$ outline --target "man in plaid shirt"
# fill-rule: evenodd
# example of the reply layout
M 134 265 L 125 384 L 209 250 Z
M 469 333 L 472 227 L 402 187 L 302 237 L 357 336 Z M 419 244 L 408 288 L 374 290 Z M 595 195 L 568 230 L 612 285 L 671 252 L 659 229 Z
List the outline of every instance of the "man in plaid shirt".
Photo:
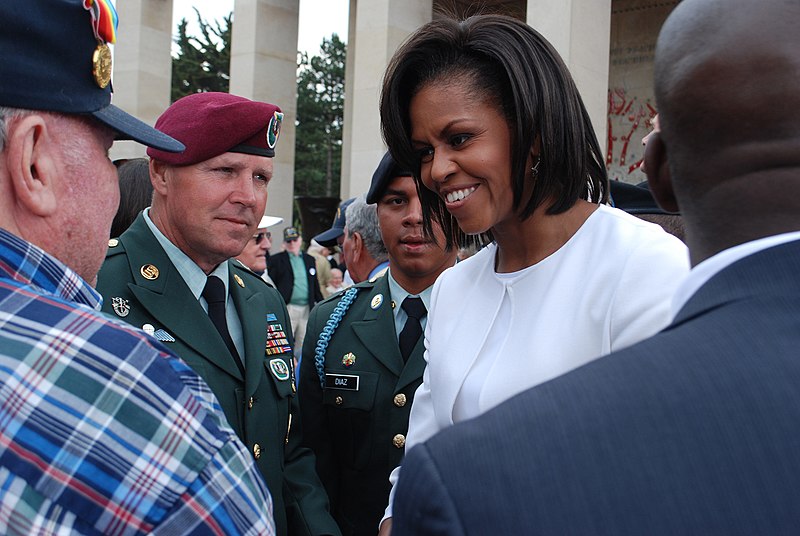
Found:
M 154 339 L 99 313 L 101 298 L 91 286 L 104 257 L 110 225 L 119 200 L 117 176 L 107 154 L 115 135 L 167 151 L 181 151 L 184 146 L 110 105 L 111 57 L 106 43 L 115 41 L 116 13 L 108 0 L 32 0 L 24 3 L 0 2 L 4 30 L 0 36 L 0 332 L 0 534 L 87 533 L 134 534 L 157 532 L 179 534 L 274 534 L 271 499 L 250 455 L 228 426 L 206 384 Z

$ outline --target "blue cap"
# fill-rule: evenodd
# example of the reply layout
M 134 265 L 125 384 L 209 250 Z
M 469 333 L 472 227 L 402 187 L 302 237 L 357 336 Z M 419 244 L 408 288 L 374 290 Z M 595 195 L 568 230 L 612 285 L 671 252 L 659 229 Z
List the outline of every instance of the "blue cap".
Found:
M 331 228 L 315 236 L 314 240 L 322 246 L 327 247 L 332 247 L 337 245 L 337 239 L 343 235 L 346 224 L 346 209 L 356 198 L 351 198 L 341 202 L 338 208 Z
M 0 37 L 0 106 L 65 113 L 90 115 L 118 133 L 118 139 L 129 139 L 170 152 L 178 152 L 184 149 L 183 144 L 149 126 L 111 104 L 111 56 L 105 41 L 108 36 L 100 31 L 96 33 L 93 21 L 98 12 L 84 7 L 84 0 L 28 0 L 21 2 L 3 0 L 0 4 L 0 20 L 3 28 Z M 104 17 L 110 13 L 99 10 Z M 111 7 L 112 19 L 116 16 Z

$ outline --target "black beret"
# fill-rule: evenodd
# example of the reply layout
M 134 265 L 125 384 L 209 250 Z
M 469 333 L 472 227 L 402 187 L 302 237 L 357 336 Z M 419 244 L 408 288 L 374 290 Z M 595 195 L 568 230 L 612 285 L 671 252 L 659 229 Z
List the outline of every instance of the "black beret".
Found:
M 28 0 L 21 2 L 2 0 L 0 4 L 0 20 L 2 24 L 0 41 L 0 106 L 74 114 L 88 114 L 117 132 L 117 139 L 131 139 L 149 146 L 172 152 L 183 150 L 183 145 L 111 104 L 112 86 L 110 82 L 112 60 L 110 50 L 106 43 L 114 43 L 116 34 L 117 14 L 110 0 L 96 0 L 84 8 L 84 0 Z
M 208 92 L 189 95 L 174 102 L 157 120 L 155 127 L 183 143 L 187 148 L 179 155 L 170 154 L 154 149 L 148 149 L 147 153 L 150 157 L 169 164 L 180 166 L 198 163 L 227 152 L 236 152 L 271 157 L 275 155 L 274 149 L 278 139 L 283 115 L 278 106 L 222 92 Z
M 391 180 L 400 176 L 412 176 L 412 172 L 401 169 L 394 160 L 389 152 L 386 152 L 373 175 L 370 187 L 366 197 L 367 204 L 373 204 L 378 202 L 382 196 Z

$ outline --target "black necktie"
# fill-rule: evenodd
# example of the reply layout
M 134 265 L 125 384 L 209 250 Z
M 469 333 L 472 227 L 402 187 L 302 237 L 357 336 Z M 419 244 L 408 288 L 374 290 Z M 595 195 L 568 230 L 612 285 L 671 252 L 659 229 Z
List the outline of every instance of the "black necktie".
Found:
M 240 358 L 228 330 L 226 318 L 226 309 L 225 305 L 226 295 L 224 284 L 220 278 L 216 276 L 208 276 L 207 281 L 202 293 L 208 304 L 208 315 L 225 343 L 241 371 L 244 372 L 242 367 Z
M 420 297 L 409 297 L 405 298 L 401 306 L 403 310 L 407 313 L 408 317 L 399 337 L 399 343 L 400 351 L 404 361 L 407 361 L 419 339 L 423 331 L 421 325 L 420 320 L 427 312 L 424 304 Z

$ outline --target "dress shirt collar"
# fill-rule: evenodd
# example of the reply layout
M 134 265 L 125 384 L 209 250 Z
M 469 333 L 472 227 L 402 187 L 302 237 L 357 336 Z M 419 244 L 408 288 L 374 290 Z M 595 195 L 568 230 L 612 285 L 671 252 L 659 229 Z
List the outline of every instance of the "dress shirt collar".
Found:
M 155 237 L 164 250 L 170 260 L 186 283 L 195 298 L 199 300 L 206 283 L 207 277 L 203 270 L 191 259 L 168 239 L 156 226 L 149 216 L 149 207 L 143 211 L 144 220 Z M 224 283 L 227 302 L 228 290 L 228 262 L 221 262 L 210 275 L 217 275 Z
M 368 281 L 377 276 L 382 275 L 382 272 L 388 269 L 389 264 L 388 260 L 381 263 L 374 268 L 369 274 L 367 279 Z
M 430 303 L 433 285 L 428 287 L 420 293 L 416 295 L 412 295 L 401 286 L 393 277 L 390 268 L 387 273 L 389 288 L 391 297 L 395 304 L 394 313 L 397 317 L 398 312 L 403 310 L 400 306 L 406 297 L 411 296 L 420 297 L 427 310 L 430 311 Z
M 684 281 L 678 288 L 672 300 L 671 312 L 673 320 L 694 294 L 714 276 L 725 268 L 739 260 L 763 250 L 786 243 L 800 239 L 800 232 L 790 232 L 758 239 L 735 246 L 722 251 L 693 267 Z

